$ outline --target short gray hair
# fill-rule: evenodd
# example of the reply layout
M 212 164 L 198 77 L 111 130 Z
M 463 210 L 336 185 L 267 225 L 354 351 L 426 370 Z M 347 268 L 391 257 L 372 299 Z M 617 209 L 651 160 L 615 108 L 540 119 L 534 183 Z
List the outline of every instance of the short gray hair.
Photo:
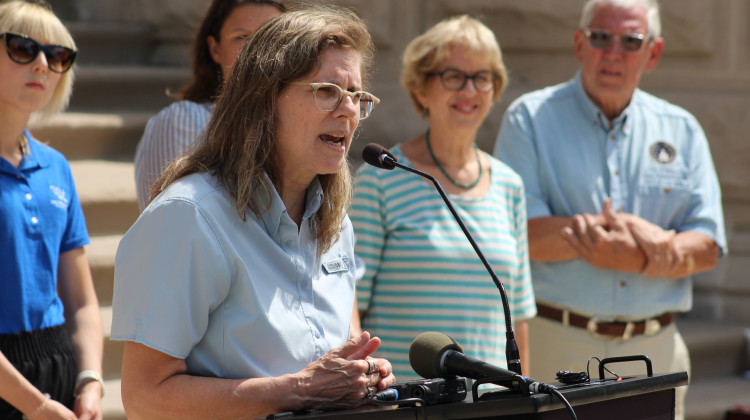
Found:
M 597 6 L 604 4 L 609 4 L 617 7 L 630 8 L 640 5 L 646 7 L 647 11 L 647 26 L 648 36 L 652 38 L 659 38 L 661 35 L 661 26 L 659 6 L 657 0 L 588 0 L 583 7 L 580 23 L 580 29 L 586 29 L 590 24 Z

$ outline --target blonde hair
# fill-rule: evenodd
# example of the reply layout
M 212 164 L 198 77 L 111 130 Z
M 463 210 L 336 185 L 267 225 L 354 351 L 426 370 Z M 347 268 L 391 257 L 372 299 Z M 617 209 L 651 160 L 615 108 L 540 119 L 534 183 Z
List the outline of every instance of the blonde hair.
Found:
M 36 39 L 42 38 L 51 44 L 61 45 L 75 50 L 76 46 L 72 37 L 68 30 L 50 9 L 39 4 L 18 0 L 12 0 L 0 3 L 0 33 L 10 32 L 29 36 Z M 74 78 L 74 68 L 62 74 L 57 86 L 49 102 L 40 110 L 33 115 L 34 119 L 45 119 L 63 110 L 69 104 Z
M 506 86 L 508 78 L 506 68 L 503 62 L 500 47 L 493 32 L 486 26 L 478 20 L 467 15 L 460 15 L 443 20 L 410 42 L 406 48 L 403 57 L 403 68 L 401 80 L 402 85 L 409 95 L 415 109 L 419 114 L 424 116 L 425 109 L 416 98 L 415 92 L 424 93 L 427 82 L 431 74 L 449 57 L 451 47 L 458 45 L 466 47 L 470 52 L 479 56 L 488 61 L 491 71 L 499 76 L 495 84 L 493 100 L 498 100 Z
M 281 194 L 281 160 L 285 157 L 279 156 L 276 135 L 276 112 L 279 95 L 288 83 L 308 75 L 319 65 L 322 53 L 328 49 L 351 49 L 359 54 L 363 80 L 367 76 L 373 60 L 374 50 L 371 38 L 363 21 L 349 10 L 339 7 L 318 5 L 307 9 L 288 12 L 272 19 L 257 31 L 244 47 L 230 75 L 225 82 L 208 126 L 199 145 L 189 155 L 174 162 L 152 188 L 151 197 L 155 197 L 177 179 L 196 172 L 210 172 L 218 177 L 231 196 L 236 200 L 236 208 L 243 221 L 248 208 L 257 215 L 266 210 L 261 204 L 270 202 L 272 192 L 263 180 L 267 173 L 275 187 Z M 325 197 L 315 219 L 319 253 L 328 250 L 336 241 L 351 198 L 350 168 L 347 162 L 338 173 L 318 176 Z

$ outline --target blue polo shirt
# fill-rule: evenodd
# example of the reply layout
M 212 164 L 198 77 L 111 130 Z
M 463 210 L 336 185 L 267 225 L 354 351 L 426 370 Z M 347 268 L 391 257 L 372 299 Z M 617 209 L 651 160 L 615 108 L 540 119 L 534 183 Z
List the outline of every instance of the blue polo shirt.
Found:
M 579 73 L 572 81 L 524 95 L 511 104 L 503 121 L 494 153 L 521 175 L 526 189 L 528 219 L 549 216 L 569 217 L 581 213 L 600 214 L 604 200 L 609 197 L 616 211 L 637 215 L 665 229 L 700 232 L 715 240 L 724 255 L 726 245 L 720 188 L 705 134 L 696 119 L 684 109 L 637 89 L 628 106 L 611 124 L 585 93 Z M 688 311 L 692 304 L 691 278 L 673 279 L 656 279 L 634 274 L 596 268 L 580 259 L 555 263 L 531 262 L 533 282 L 537 299 L 593 315 L 616 316 L 624 318 L 644 318 L 671 311 Z
M 0 159 L 0 290 L 0 333 L 6 334 L 39 329 L 59 325 L 64 322 L 63 305 L 57 294 L 57 274 L 59 258 L 61 254 L 89 243 L 84 217 L 76 191 L 70 167 L 63 155 L 55 150 L 34 140 L 27 131 L 25 135 L 29 144 L 29 154 L 24 156 L 20 166 L 16 168 L 4 159 Z
M 308 188 L 305 212 L 300 227 L 291 219 L 282 201 L 267 179 L 273 197 L 259 217 L 248 210 L 245 222 L 239 217 L 234 200 L 216 178 L 206 173 L 196 173 L 178 180 L 152 201 L 121 241 L 117 251 L 111 339 L 138 342 L 171 356 L 185 360 L 189 375 L 228 378 L 273 377 L 298 371 L 347 340 L 354 299 L 355 275 L 353 229 L 347 217 L 342 225 L 339 240 L 321 256 L 317 251 L 315 216 L 322 202 L 323 192 L 317 179 Z

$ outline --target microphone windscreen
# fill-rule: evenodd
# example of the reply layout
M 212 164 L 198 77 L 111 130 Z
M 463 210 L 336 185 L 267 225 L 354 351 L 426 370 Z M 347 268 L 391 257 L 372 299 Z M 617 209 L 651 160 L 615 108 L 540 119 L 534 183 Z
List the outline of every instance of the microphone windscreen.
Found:
M 385 154 L 392 158 L 395 162 L 396 161 L 395 157 L 389 150 L 382 146 L 378 144 L 374 143 L 370 143 L 363 149 L 362 156 L 364 161 L 369 164 L 376 167 L 384 169 L 393 169 L 393 166 L 389 165 L 385 165 L 381 158 L 382 155 Z
M 439 332 L 424 332 L 417 336 L 412 343 L 409 350 L 409 358 L 412 369 L 421 376 L 426 379 L 444 377 L 440 364 L 443 355 L 447 350 L 452 350 L 463 353 L 463 349 L 454 339 L 447 335 Z

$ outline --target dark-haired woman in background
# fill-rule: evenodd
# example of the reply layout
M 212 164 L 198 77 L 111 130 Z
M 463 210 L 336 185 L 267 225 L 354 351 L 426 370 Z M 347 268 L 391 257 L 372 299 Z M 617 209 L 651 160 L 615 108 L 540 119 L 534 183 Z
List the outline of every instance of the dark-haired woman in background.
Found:
M 165 108 L 150 120 L 137 147 L 135 158 L 135 175 L 139 205 L 142 211 L 150 200 L 150 191 L 153 184 L 172 161 L 181 156 L 195 143 L 207 125 L 217 96 L 225 78 L 229 73 L 242 47 L 250 36 L 266 21 L 286 11 L 284 2 L 275 0 L 213 0 L 202 22 L 193 44 L 192 59 L 192 78 L 177 95 L 178 101 Z

